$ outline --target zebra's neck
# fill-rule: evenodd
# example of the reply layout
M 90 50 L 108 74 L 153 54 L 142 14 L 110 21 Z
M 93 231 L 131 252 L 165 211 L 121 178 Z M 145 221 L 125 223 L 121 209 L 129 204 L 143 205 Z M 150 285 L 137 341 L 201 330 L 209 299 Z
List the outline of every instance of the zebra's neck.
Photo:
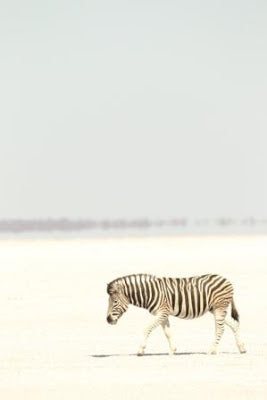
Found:
M 127 298 L 130 304 L 140 307 L 148 309 L 155 296 L 154 289 L 155 281 L 158 279 L 152 275 L 141 274 L 132 275 L 126 276 L 122 278 L 120 283 L 123 289 L 124 294 Z

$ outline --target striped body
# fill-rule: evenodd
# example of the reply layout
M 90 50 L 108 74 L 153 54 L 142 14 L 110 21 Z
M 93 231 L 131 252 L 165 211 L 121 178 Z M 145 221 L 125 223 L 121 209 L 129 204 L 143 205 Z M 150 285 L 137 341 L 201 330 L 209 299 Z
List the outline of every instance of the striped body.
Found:
M 154 315 L 160 308 L 165 308 L 169 315 L 176 316 L 180 318 L 191 319 L 201 316 L 208 311 L 212 311 L 213 308 L 223 306 L 227 307 L 231 301 L 233 294 L 233 288 L 230 282 L 226 279 L 218 275 L 205 275 L 186 278 L 158 278 L 152 275 L 139 274 L 122 277 L 110 283 L 108 291 L 112 290 L 112 286 L 119 285 L 130 304 L 147 309 Z

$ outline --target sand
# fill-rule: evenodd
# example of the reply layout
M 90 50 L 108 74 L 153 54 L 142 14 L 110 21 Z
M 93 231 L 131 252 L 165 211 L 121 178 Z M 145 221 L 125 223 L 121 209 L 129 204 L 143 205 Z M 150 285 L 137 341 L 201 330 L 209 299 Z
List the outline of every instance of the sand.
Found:
M 267 321 L 266 317 L 267 303 L 267 236 L 245 236 L 222 236 L 110 239 L 52 240 L 0 240 L 0 399 L 38 400 L 49 399 L 179 399 L 201 398 L 232 399 L 267 399 Z M 235 301 L 241 317 L 241 334 L 247 348 L 247 354 L 238 354 L 231 331 L 227 327 L 221 342 L 218 356 L 205 355 L 214 337 L 214 323 L 212 315 L 189 321 L 175 318 L 170 319 L 178 354 L 171 357 L 168 353 L 168 344 L 160 328 L 153 332 L 148 343 L 146 356 L 137 358 L 136 354 L 143 329 L 151 318 L 147 311 L 131 306 L 115 327 L 106 323 L 107 302 L 106 285 L 110 280 L 123 275 L 140 272 L 152 273 L 161 276 L 183 277 L 207 273 L 217 273 L 225 276 L 232 281 L 235 289 Z

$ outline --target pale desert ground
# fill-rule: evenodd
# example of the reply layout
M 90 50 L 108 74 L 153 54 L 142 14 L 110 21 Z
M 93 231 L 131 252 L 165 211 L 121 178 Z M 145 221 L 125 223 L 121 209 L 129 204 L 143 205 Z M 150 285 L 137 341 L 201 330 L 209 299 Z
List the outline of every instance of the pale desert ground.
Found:
M 5 400 L 82 399 L 181 399 L 201 398 L 224 399 L 267 399 L 267 393 L 267 285 L 267 236 L 261 235 L 245 236 L 199 236 L 155 238 L 53 240 L 0 240 L 0 398 Z M 173 337 L 178 349 L 178 355 L 169 356 L 167 343 L 160 328 L 151 334 L 146 356 L 137 358 L 136 353 L 143 329 L 151 317 L 147 311 L 132 306 L 115 327 L 106 323 L 107 299 L 106 284 L 118 276 L 142 272 L 166 276 L 182 277 L 208 273 L 219 273 L 230 279 L 235 286 L 235 301 L 241 317 L 241 334 L 247 348 L 247 354 L 239 355 L 231 332 L 227 326 L 217 356 L 205 355 L 214 337 L 214 324 L 212 314 L 191 321 L 171 318 Z

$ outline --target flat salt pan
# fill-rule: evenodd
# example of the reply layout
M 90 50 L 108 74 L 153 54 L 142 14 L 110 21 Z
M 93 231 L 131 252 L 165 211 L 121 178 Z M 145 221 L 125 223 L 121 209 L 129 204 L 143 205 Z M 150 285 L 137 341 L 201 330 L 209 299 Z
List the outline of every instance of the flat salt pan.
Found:
M 4 400 L 15 399 L 35 400 L 50 399 L 138 399 L 142 398 L 167 399 L 211 398 L 222 399 L 267 399 L 267 320 L 266 316 L 267 304 L 266 288 L 267 280 L 267 235 L 253 236 L 218 236 L 154 238 L 56 240 L 0 240 L 0 316 L 1 320 L 0 341 L 0 395 Z M 217 273 L 227 277 L 235 287 L 235 301 L 241 317 L 241 334 L 248 351 L 245 355 L 238 354 L 231 331 L 226 328 L 217 356 L 209 356 L 205 354 L 213 339 L 214 331 L 213 317 L 209 315 L 190 321 L 171 318 L 172 333 L 179 353 L 169 358 L 167 342 L 160 329 L 152 333 L 148 344 L 146 357 L 135 357 L 143 329 L 151 318 L 147 311 L 131 306 L 115 327 L 106 324 L 107 299 L 106 284 L 118 276 L 141 272 L 150 273 L 160 276 L 182 277 L 210 273 Z

